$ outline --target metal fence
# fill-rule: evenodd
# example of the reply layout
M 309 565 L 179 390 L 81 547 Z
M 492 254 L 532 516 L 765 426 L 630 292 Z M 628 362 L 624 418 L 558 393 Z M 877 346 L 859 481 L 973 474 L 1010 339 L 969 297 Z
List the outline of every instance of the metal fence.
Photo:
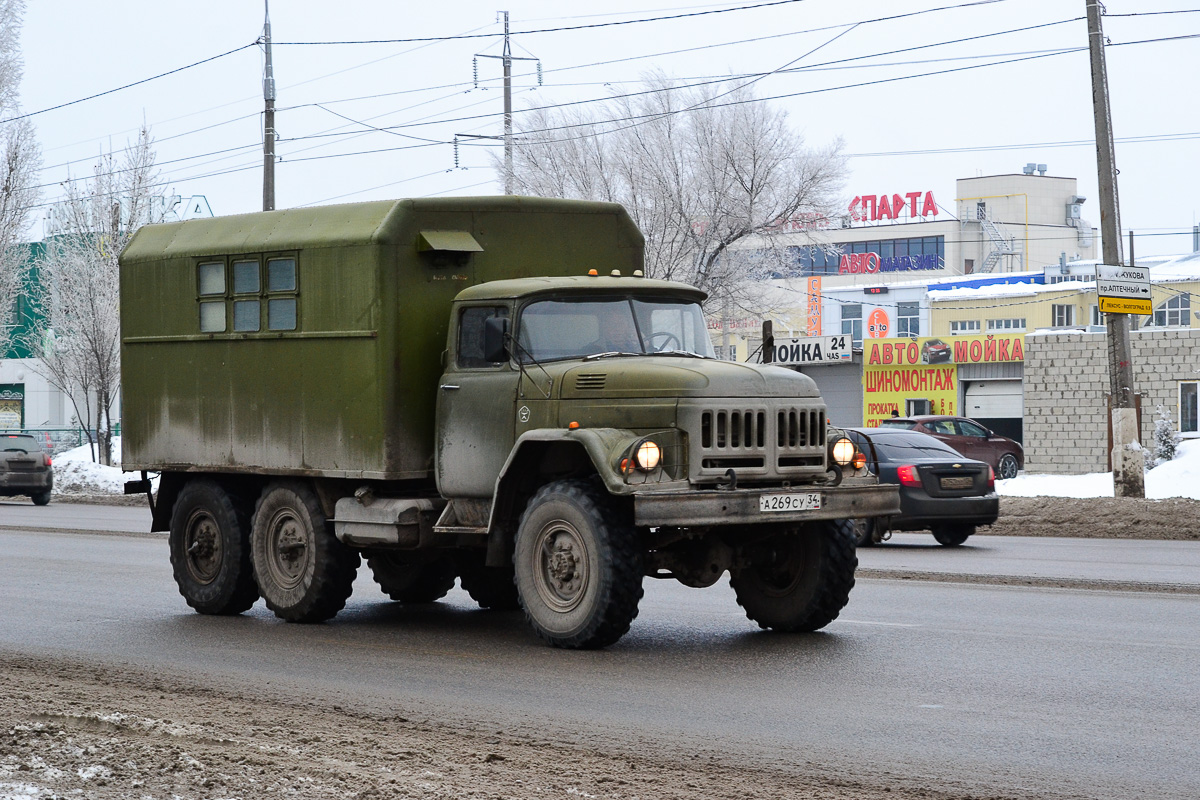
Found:
M 87 430 L 82 428 L 67 428 L 48 428 L 0 429 L 0 434 L 9 434 L 18 433 L 31 435 L 38 439 L 44 449 L 52 455 L 84 445 L 88 443 Z M 92 429 L 91 434 L 92 442 L 98 442 L 97 432 Z M 112 431 L 114 436 L 120 436 L 119 426 Z

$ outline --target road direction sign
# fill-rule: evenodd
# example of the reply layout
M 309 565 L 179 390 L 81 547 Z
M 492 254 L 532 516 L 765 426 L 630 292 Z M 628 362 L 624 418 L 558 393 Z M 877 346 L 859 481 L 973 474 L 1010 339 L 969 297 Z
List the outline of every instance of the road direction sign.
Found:
M 1120 313 L 1144 315 L 1150 315 L 1153 311 L 1151 299 L 1116 298 L 1100 296 L 1099 301 L 1099 311 L 1103 313 Z
M 1149 267 L 1111 265 L 1097 264 L 1096 269 L 1096 286 L 1099 299 L 1100 311 L 1108 313 L 1121 313 L 1148 314 L 1152 313 Z

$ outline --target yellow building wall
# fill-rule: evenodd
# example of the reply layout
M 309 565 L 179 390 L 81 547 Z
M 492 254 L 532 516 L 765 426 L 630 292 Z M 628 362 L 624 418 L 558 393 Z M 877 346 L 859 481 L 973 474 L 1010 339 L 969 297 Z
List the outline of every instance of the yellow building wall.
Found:
M 1026 331 L 1054 326 L 1052 305 L 1071 305 L 1075 308 L 1073 326 L 1086 326 L 1092 322 L 1092 308 L 1099 303 L 1094 287 L 1078 288 L 1080 284 L 1068 282 L 1060 285 L 1064 288 L 1009 296 L 967 299 L 961 298 L 930 302 L 930 334 L 934 336 L 951 336 L 951 321 L 978 321 L 980 334 L 989 333 L 988 320 L 1024 318 Z M 1200 280 L 1152 284 L 1152 304 L 1156 310 L 1170 298 L 1182 293 L 1190 293 L 1190 309 L 1185 326 L 1200 328 L 1194 312 L 1200 310 Z M 1140 328 L 1151 321 L 1149 316 L 1139 316 L 1136 321 Z

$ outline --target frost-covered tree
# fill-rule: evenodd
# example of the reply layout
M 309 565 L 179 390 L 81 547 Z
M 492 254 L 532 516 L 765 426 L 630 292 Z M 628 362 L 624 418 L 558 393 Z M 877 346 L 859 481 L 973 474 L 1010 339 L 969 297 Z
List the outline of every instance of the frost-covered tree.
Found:
M 1163 463 L 1174 459 L 1182 437 L 1176 432 L 1173 420 L 1169 412 L 1160 404 L 1157 408 L 1158 412 L 1158 418 L 1155 423 L 1153 452 L 1156 463 Z
M 97 428 L 100 462 L 111 464 L 112 414 L 120 383 L 119 254 L 140 226 L 158 221 L 152 193 L 155 182 L 154 154 L 150 132 L 143 127 L 136 141 L 119 153 L 106 152 L 96 161 L 91 178 L 64 183 L 64 200 L 53 209 L 54 233 L 46 239 L 46 253 L 40 265 L 39 290 L 35 296 L 43 322 L 31 334 L 30 343 L 42 360 L 40 369 L 49 381 L 69 395 L 76 406 L 76 415 L 86 429 Z
M 37 176 L 41 163 L 41 154 L 33 125 L 28 119 L 12 119 L 19 115 L 19 87 L 23 70 L 23 62 L 19 47 L 20 31 L 25 5 L 24 0 L 0 0 L 0 304 L 0 355 L 7 351 L 11 343 L 16 303 L 24 288 L 28 269 L 28 251 L 23 245 L 39 195 Z
M 646 237 L 646 274 L 650 277 L 682 281 L 705 290 L 719 307 L 735 306 L 761 312 L 764 297 L 753 277 L 772 259 L 771 237 L 764 237 L 752 256 L 735 246 L 755 235 L 772 232 L 783 221 L 832 215 L 846 171 L 840 140 L 819 149 L 807 148 L 802 137 L 790 128 L 785 112 L 756 99 L 749 89 L 718 85 L 677 90 L 662 74 L 646 77 L 647 91 L 615 98 L 590 112 L 577 109 L 534 110 L 525 115 L 514 145 L 514 187 L 522 194 L 619 202 L 625 206 Z M 493 164 L 503 178 L 503 159 L 496 157 Z

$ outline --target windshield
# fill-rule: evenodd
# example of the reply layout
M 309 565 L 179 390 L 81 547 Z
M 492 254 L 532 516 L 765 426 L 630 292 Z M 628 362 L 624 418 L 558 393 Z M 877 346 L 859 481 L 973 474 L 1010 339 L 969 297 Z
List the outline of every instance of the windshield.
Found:
M 530 303 L 520 316 L 518 339 L 522 360 L 546 361 L 606 354 L 685 354 L 711 358 L 715 357 L 700 306 L 694 302 L 627 298 L 597 299 L 589 298 L 585 300 L 544 300 Z

